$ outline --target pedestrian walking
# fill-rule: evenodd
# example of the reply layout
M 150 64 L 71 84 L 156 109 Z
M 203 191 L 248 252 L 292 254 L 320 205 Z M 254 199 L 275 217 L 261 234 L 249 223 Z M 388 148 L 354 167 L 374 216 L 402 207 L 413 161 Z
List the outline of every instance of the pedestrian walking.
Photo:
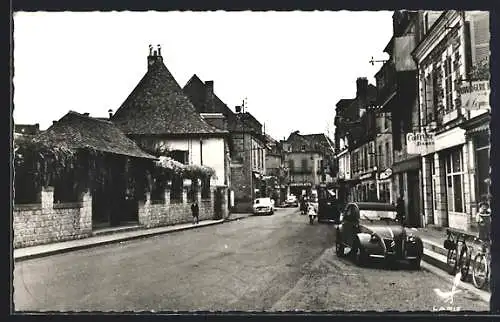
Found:
M 199 207 L 197 202 L 195 201 L 194 201 L 191 206 L 191 208 L 193 219 L 193 224 L 198 224 L 199 222 Z
M 396 219 L 402 224 L 400 225 L 404 225 L 405 219 L 405 215 L 404 200 L 402 196 L 400 196 L 397 200 L 396 205 L 396 209 L 397 215 Z

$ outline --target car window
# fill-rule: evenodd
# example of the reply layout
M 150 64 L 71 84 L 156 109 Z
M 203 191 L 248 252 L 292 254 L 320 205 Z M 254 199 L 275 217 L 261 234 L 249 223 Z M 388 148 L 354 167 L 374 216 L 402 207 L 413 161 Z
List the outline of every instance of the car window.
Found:
M 255 201 L 255 204 L 259 204 L 260 202 L 259 198 L 258 200 L 257 198 Z

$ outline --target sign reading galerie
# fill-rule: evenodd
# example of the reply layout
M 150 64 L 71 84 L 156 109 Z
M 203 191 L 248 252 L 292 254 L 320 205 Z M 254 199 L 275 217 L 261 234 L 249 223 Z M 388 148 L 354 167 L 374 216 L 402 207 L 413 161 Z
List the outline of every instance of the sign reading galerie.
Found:
M 490 87 L 489 81 L 479 81 L 465 82 L 460 86 L 459 91 L 460 94 L 462 107 L 468 110 L 472 110 L 483 109 L 489 107 L 489 103 Z
M 406 133 L 407 147 L 407 154 L 422 154 L 424 155 L 434 151 L 435 137 L 434 133 L 418 132 L 412 133 Z

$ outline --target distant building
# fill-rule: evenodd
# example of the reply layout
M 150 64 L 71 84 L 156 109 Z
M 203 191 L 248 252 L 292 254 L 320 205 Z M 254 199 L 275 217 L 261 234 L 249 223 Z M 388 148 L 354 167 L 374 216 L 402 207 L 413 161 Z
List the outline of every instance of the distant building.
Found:
M 38 123 L 34 124 L 15 124 L 14 127 L 14 133 L 24 135 L 36 135 L 40 133 L 41 132 Z
M 332 169 L 334 153 L 334 143 L 324 134 L 309 134 L 303 135 L 298 131 L 294 131 L 283 144 L 285 166 L 288 173 L 289 185 L 289 193 L 298 196 L 304 194 L 310 194 L 312 190 L 318 189 L 321 185 L 325 185 L 333 183 Z

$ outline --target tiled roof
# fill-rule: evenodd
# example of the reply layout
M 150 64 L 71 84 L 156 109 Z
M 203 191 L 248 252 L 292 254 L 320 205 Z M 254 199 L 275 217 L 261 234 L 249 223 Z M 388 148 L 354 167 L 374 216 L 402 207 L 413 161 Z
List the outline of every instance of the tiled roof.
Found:
M 206 113 L 208 112 L 206 104 L 206 85 L 195 73 L 186 84 L 183 88 L 183 91 L 190 100 L 194 106 L 198 113 Z M 228 126 L 229 130 L 234 130 L 235 124 L 235 114 L 214 92 L 214 108 L 217 113 L 221 113 L 226 116 L 228 122 Z
M 317 134 L 309 134 L 303 135 L 299 133 L 295 132 L 288 137 L 287 142 L 292 148 L 292 152 L 299 152 L 301 151 L 308 152 L 322 151 L 326 152 L 333 153 L 333 147 L 334 145 L 330 138 L 328 138 L 325 134 L 321 133 Z M 302 150 L 302 147 L 305 147 L 305 150 Z
M 147 59 L 156 59 L 151 61 L 147 72 L 125 101 L 112 117 L 112 121 L 116 124 L 127 134 L 137 135 L 146 134 L 156 135 L 161 134 L 168 135 L 191 134 L 221 134 L 227 132 L 216 128 L 204 121 L 163 62 L 161 56 L 151 56 Z
M 54 145 L 63 146 L 70 149 L 89 148 L 99 151 L 135 157 L 155 159 L 155 157 L 143 151 L 117 127 L 112 122 L 97 119 L 71 111 L 64 116 L 45 131 L 36 136 L 33 140 Z

